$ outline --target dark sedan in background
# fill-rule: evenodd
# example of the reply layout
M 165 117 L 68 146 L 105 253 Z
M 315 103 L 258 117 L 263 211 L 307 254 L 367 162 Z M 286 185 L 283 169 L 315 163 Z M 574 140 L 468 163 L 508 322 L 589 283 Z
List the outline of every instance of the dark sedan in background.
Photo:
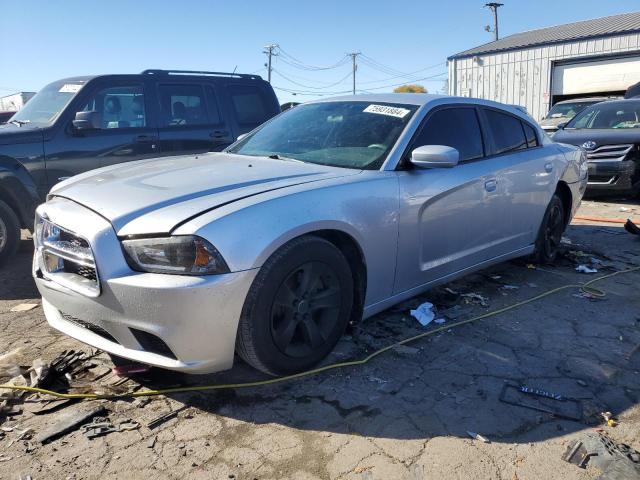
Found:
M 588 193 L 619 193 L 636 195 L 640 190 L 640 99 L 624 99 L 597 103 L 585 109 L 565 125 L 560 125 L 560 130 L 554 135 L 554 141 L 582 147 L 587 153 L 589 172 L 589 180 L 587 189 Z

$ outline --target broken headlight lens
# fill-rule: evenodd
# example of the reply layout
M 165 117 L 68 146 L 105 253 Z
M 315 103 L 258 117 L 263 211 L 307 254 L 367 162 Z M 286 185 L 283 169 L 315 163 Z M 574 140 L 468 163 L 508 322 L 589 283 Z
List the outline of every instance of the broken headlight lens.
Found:
M 191 235 L 169 237 L 123 240 L 122 243 L 128 264 L 133 270 L 146 272 L 185 275 L 205 275 L 226 273 L 230 271 L 226 263 L 217 249 L 206 240 L 200 237 Z

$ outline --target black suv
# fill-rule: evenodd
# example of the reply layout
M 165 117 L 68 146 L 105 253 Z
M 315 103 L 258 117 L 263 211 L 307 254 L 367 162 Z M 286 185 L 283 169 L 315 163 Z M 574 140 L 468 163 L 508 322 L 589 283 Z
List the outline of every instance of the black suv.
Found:
M 586 152 L 588 162 L 589 176 L 587 187 L 587 193 L 616 193 L 636 195 L 640 190 L 640 99 L 629 99 L 608 101 L 597 103 L 585 109 L 566 124 L 560 124 L 558 131 L 552 139 L 557 142 L 566 143 L 582 147 Z
M 233 73 L 153 70 L 147 70 L 139 74 L 87 76 L 64 79 L 47 85 L 4 125 L 0 125 L 0 263 L 14 252 L 19 242 L 20 228 L 32 228 L 35 207 L 44 200 L 49 189 L 59 181 L 85 171 L 117 163 L 156 157 L 221 150 L 280 111 L 276 96 L 270 85 L 259 76 Z

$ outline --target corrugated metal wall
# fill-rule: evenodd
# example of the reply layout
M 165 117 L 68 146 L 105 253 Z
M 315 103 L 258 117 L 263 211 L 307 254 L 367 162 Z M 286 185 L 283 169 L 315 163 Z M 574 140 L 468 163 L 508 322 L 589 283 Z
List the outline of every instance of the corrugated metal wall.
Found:
M 640 33 L 625 35 L 597 38 L 518 50 L 481 55 L 471 58 L 452 59 L 449 63 L 449 91 L 450 95 L 470 96 L 524 106 L 535 119 L 539 120 L 549 110 L 551 61 L 621 53 L 640 50 Z

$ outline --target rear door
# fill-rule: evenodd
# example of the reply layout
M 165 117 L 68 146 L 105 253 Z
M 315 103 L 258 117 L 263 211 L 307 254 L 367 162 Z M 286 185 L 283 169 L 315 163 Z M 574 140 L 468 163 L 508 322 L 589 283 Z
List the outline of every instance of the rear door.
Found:
M 218 99 L 218 93 L 213 85 L 208 83 L 172 81 L 170 82 L 160 82 L 157 87 L 160 111 L 159 118 L 159 134 L 160 146 L 163 155 L 174 155 L 221 150 L 233 142 L 233 136 L 220 107 Z
M 460 163 L 452 168 L 419 169 L 410 167 L 399 173 L 400 193 L 400 222 L 398 256 L 395 292 L 399 293 L 428 283 L 503 254 L 506 250 L 503 244 L 504 228 L 504 184 L 500 178 L 500 166 L 492 159 L 486 157 L 485 139 L 482 133 L 478 109 L 472 105 L 450 105 L 443 107 L 438 107 L 428 114 L 412 140 L 402 164 L 407 165 L 411 150 L 424 145 L 444 145 L 456 148 L 460 154 Z
M 150 102 L 147 94 L 148 89 L 142 80 L 122 79 L 106 79 L 91 84 L 91 88 L 72 103 L 68 121 L 50 141 L 45 142 L 47 176 L 50 187 L 62 180 L 85 171 L 112 164 L 153 157 L 158 154 L 157 129 L 150 116 Z M 78 111 L 95 112 L 93 129 L 77 131 L 73 126 L 72 121 Z
M 513 251 L 527 246 L 533 243 L 542 220 L 546 207 L 555 188 L 557 155 L 562 155 L 551 145 L 545 147 L 541 143 L 535 129 L 525 121 L 504 111 L 482 106 L 481 111 L 488 135 L 489 153 L 501 170 L 501 174 L 504 184 L 504 194 L 505 206 L 503 227 L 505 231 L 505 247 Z
M 263 123 L 278 113 L 274 108 L 278 105 L 273 103 L 265 90 L 258 84 L 232 84 L 226 86 L 229 109 L 234 119 L 234 128 L 236 136 L 244 134 L 249 132 Z

